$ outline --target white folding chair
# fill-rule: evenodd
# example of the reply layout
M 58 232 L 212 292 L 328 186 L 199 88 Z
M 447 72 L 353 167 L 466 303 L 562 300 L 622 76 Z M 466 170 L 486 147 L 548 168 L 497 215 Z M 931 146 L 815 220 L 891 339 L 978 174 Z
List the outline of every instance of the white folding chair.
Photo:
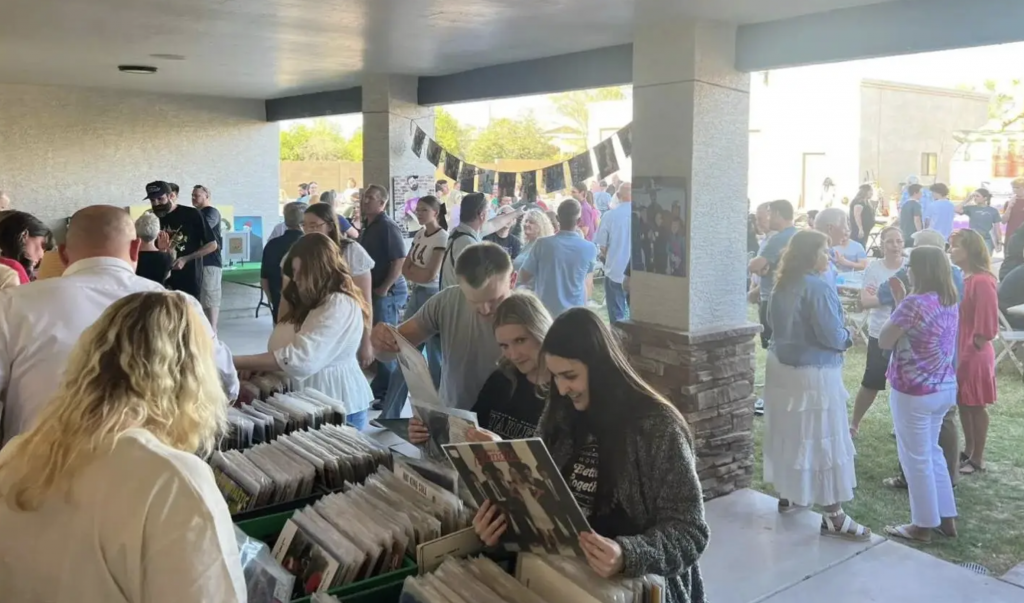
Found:
M 1024 364 L 1017 355 L 1017 349 L 1024 344 L 1024 330 L 1015 330 L 1010 324 L 1003 312 L 999 309 L 999 319 L 1000 327 L 998 336 L 998 340 L 1002 343 L 1002 350 L 996 358 L 996 365 L 997 369 L 1003 358 L 1009 358 L 1016 367 L 1020 374 L 1024 377 Z

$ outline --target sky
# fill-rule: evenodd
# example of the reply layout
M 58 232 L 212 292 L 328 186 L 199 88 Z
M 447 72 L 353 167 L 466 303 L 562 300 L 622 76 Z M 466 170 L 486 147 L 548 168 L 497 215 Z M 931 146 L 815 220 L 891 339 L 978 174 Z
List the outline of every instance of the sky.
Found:
M 847 70 L 864 78 L 950 88 L 965 85 L 975 86 L 981 91 L 985 80 L 1009 81 L 1015 78 L 1024 78 L 1024 43 L 1001 45 L 849 62 L 832 65 L 827 68 Z M 483 128 L 491 118 L 514 117 L 530 111 L 541 116 L 552 108 L 546 96 L 529 96 L 489 101 L 457 104 L 446 107 L 455 117 L 465 124 Z M 328 117 L 348 135 L 363 124 L 361 114 Z M 294 120 L 282 123 L 284 127 L 306 120 Z

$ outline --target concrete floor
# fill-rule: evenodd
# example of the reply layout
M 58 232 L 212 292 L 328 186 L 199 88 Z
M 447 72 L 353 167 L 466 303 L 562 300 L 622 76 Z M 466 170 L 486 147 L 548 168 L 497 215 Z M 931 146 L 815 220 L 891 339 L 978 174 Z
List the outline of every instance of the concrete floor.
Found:
M 809 511 L 781 517 L 777 512 L 776 499 L 752 490 L 743 490 L 707 503 L 706 514 L 712 533 L 711 542 L 700 563 L 710 601 L 717 603 L 863 603 L 874 602 L 931 603 L 1024 603 L 1024 588 L 990 577 L 983 577 L 907 546 L 875 536 L 870 542 L 854 543 L 819 536 L 820 515 Z M 247 318 L 222 321 L 219 335 L 236 355 L 266 351 L 266 343 L 272 328 L 269 315 L 259 319 Z

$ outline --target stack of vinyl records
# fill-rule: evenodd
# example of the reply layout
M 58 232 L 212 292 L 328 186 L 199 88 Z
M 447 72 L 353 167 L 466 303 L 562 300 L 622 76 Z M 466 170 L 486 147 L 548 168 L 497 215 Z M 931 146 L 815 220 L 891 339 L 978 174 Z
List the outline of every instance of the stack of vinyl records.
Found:
M 288 389 L 289 379 L 282 373 L 262 373 L 264 374 L 254 375 L 240 382 L 239 401 L 245 403 L 257 399 L 265 399 L 276 393 L 281 393 Z
M 370 578 L 399 569 L 406 555 L 413 552 L 417 545 L 466 526 L 470 519 L 457 501 L 452 504 L 432 500 L 387 469 L 381 468 L 378 473 L 368 477 L 363 484 L 347 485 L 344 492 L 328 495 L 302 510 L 296 511 L 286 524 L 273 549 L 274 556 L 281 565 L 297 577 L 293 597 L 302 597 Z
M 232 514 L 307 497 L 318 487 L 328 490 L 338 489 L 345 484 L 360 483 L 382 466 L 392 468 L 392 453 L 352 427 L 342 425 L 324 424 L 318 429 L 307 429 L 280 436 L 268 443 L 262 443 L 243 451 L 233 450 L 215 452 L 209 461 L 220 489 Z
M 346 408 L 344 402 L 329 397 L 312 388 L 290 393 L 272 393 L 263 400 L 255 399 L 250 403 L 230 408 L 228 414 L 228 430 L 221 443 L 220 450 L 238 450 L 274 440 L 279 435 L 309 428 L 316 429 L 325 423 L 338 425 L 345 424 Z
M 448 558 L 435 573 L 417 577 L 406 577 L 400 603 L 562 603 L 568 601 L 575 603 L 662 603 L 665 598 L 664 580 L 653 576 L 635 579 L 605 579 L 593 572 L 582 559 L 524 553 L 519 556 L 516 579 L 509 575 L 493 562 L 485 558 L 463 559 Z

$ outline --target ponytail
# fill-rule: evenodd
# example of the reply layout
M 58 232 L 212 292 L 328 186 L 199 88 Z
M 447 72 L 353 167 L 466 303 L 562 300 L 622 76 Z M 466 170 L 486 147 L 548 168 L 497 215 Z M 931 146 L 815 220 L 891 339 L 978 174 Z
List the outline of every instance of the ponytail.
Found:
M 438 213 L 438 223 L 441 228 L 446 231 L 449 229 L 448 224 L 446 217 L 448 212 L 446 204 L 441 204 Z

